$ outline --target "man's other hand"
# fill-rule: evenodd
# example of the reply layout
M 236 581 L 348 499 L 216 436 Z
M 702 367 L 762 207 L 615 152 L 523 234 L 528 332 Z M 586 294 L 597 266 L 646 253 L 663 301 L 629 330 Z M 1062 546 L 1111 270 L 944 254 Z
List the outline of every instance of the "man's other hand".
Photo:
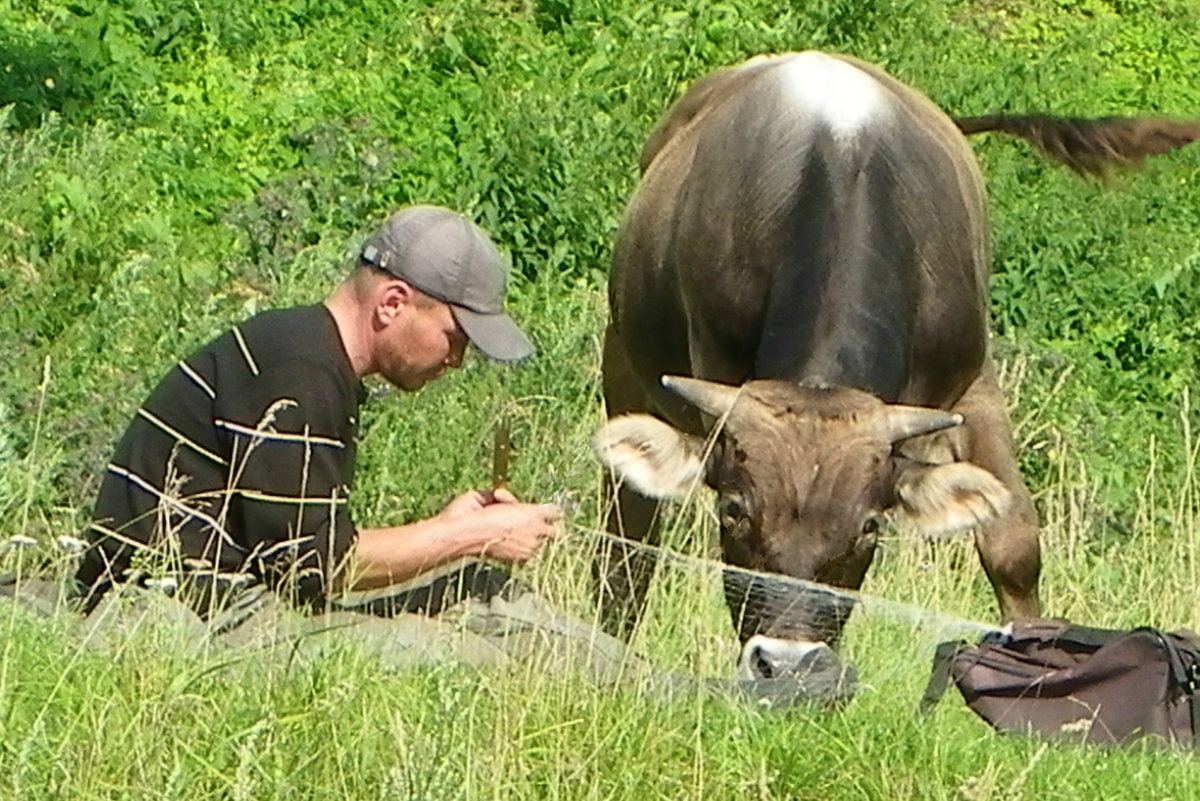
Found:
M 469 491 L 457 497 L 442 510 L 438 517 L 448 520 L 472 517 L 471 523 L 479 527 L 482 540 L 478 555 L 504 563 L 520 565 L 529 560 L 545 542 L 555 539 L 560 532 L 561 508 L 554 504 L 538 504 L 522 503 L 506 487 L 487 491 Z
M 517 502 L 514 497 L 511 501 L 497 501 L 480 512 L 481 522 L 494 532 L 486 542 L 480 556 L 506 563 L 520 565 L 533 557 L 543 544 L 556 538 L 560 534 L 561 508 L 553 504 L 531 504 Z
M 515 504 L 520 502 L 507 488 L 499 488 L 494 490 L 484 491 L 470 490 L 460 495 L 445 506 L 438 515 L 446 519 L 452 519 L 465 514 L 473 513 L 493 504 Z

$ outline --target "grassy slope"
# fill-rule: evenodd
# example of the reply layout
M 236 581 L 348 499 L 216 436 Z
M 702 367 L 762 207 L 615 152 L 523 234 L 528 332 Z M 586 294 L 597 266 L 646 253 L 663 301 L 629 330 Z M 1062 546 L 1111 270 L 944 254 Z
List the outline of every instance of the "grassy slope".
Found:
M 577 530 L 529 576 L 569 609 L 588 615 L 583 576 L 595 510 L 594 470 L 583 445 L 598 417 L 596 357 L 607 246 L 633 179 L 638 143 L 659 112 L 696 75 L 756 52 L 823 45 L 881 62 L 958 114 L 1049 108 L 1069 113 L 1192 113 L 1198 108 L 1196 10 L 1189 2 L 820 2 L 795 11 L 752 1 L 686 4 L 673 11 L 626 3 L 521 3 L 263 4 L 248 12 L 212 1 L 187 14 L 133 5 L 9 3 L 0 25 L 8 126 L 0 140 L 0 345 L 9 356 L 0 372 L 0 537 L 28 533 L 44 544 L 80 526 L 107 450 L 145 391 L 174 358 L 256 308 L 313 301 L 337 282 L 344 246 L 400 202 L 437 201 L 476 213 L 513 256 L 513 306 L 543 349 L 541 359 L 510 372 L 479 363 L 415 398 L 391 396 L 371 409 L 356 502 L 359 518 L 383 524 L 434 510 L 451 487 L 484 482 L 488 431 L 499 413 L 514 417 L 517 489 L 536 498 L 567 489 Z M 668 704 L 599 691 L 568 676 L 381 675 L 350 652 L 301 671 L 215 669 L 216 656 L 184 659 L 174 643 L 143 634 L 113 656 L 78 652 L 66 634 L 0 611 L 0 797 L 448 797 L 532 797 L 991 798 L 1188 797 L 1196 775 L 1191 758 L 1136 751 L 1086 752 L 997 737 L 953 701 L 924 723 L 911 718 L 931 645 L 946 632 L 869 615 L 855 617 L 845 646 L 870 686 L 842 713 L 777 716 L 687 697 Z M 977 145 L 992 197 L 998 269 L 993 302 L 1024 459 L 1046 523 L 1048 609 L 1095 624 L 1200 626 L 1192 596 L 1196 585 L 1195 496 L 1181 390 L 1194 382 L 1195 231 L 1200 223 L 1196 152 L 1179 153 L 1105 191 L 1045 166 L 1017 145 L 987 139 Z M 734 649 L 712 576 L 677 570 L 663 581 L 637 645 L 661 663 L 708 676 L 723 673 Z M 964 544 L 935 549 L 888 541 L 868 590 L 976 620 L 992 616 L 990 593 Z M 704 555 L 704 503 L 679 515 L 675 545 Z

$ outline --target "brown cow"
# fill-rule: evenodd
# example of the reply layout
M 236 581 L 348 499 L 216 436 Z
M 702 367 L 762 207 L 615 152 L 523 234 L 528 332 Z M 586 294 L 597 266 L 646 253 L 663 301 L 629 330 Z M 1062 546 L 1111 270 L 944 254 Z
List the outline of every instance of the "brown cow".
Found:
M 962 134 L 999 129 L 1028 138 L 1083 173 L 1169 150 L 1200 136 L 1198 123 L 1148 119 L 1083 121 L 1049 117 L 951 119 L 920 93 L 865 63 L 808 52 L 758 58 L 702 78 L 675 104 L 648 139 L 641 159 L 642 179 L 626 210 L 616 240 L 610 283 L 611 315 L 604 342 L 603 382 L 610 422 L 595 436 L 596 453 L 622 483 L 609 529 L 631 539 L 650 539 L 658 500 L 686 494 L 701 482 L 717 490 L 722 550 L 729 564 L 857 589 L 873 557 L 880 521 L 899 517 L 921 532 L 944 533 L 974 529 L 977 548 L 1005 619 L 1038 617 L 1039 548 L 1035 510 L 1017 469 L 1005 407 L 988 351 L 989 229 L 981 176 Z M 806 603 L 726 578 L 726 591 L 750 676 L 787 674 L 810 648 L 834 644 L 851 607 L 846 602 Z M 607 628 L 626 631 L 642 606 L 651 566 L 643 554 L 606 554 L 596 562 Z

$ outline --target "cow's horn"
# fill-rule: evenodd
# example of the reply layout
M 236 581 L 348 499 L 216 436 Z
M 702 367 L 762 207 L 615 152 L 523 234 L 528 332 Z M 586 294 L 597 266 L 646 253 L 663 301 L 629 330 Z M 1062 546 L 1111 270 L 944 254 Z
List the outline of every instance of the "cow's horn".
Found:
M 887 405 L 885 423 L 889 441 L 894 443 L 916 436 L 927 434 L 961 425 L 964 419 L 960 414 L 924 407 L 897 405 Z
M 662 385 L 702 411 L 714 417 L 720 417 L 728 413 L 733 406 L 739 394 L 739 388 L 732 386 L 704 380 L 672 375 L 663 375 L 661 379 Z

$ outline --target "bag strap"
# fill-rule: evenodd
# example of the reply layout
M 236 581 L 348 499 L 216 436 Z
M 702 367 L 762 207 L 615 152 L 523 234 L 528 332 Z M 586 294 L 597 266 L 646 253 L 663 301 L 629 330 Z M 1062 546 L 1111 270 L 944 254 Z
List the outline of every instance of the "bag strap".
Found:
M 1193 740 L 1193 748 L 1200 752 L 1200 694 L 1196 690 L 1198 681 L 1200 683 L 1200 672 L 1194 663 L 1191 670 L 1193 676 L 1189 685 L 1190 689 L 1188 692 L 1191 717 Z
M 1076 625 L 1072 624 L 1064 628 L 1054 639 L 1070 641 L 1086 647 L 1099 648 L 1127 634 L 1125 630 L 1114 630 Z
M 951 669 L 954 658 L 967 646 L 963 640 L 943 642 L 936 647 L 930 678 L 920 701 L 917 711 L 919 715 L 928 714 L 944 695 L 952 682 Z
M 1173 676 L 1178 686 L 1187 696 L 1190 709 L 1193 740 L 1193 748 L 1200 751 L 1200 687 L 1200 654 L 1190 649 L 1181 648 L 1175 637 L 1154 630 L 1169 655 Z M 1192 658 L 1186 659 L 1183 655 L 1185 651 Z
M 1156 637 L 1167 655 L 1171 680 L 1188 698 L 1194 749 L 1200 750 L 1200 685 L 1200 655 L 1190 649 L 1181 648 L 1174 637 L 1151 627 L 1142 627 L 1134 631 L 1144 631 Z M 1192 659 L 1185 659 L 1183 653 L 1186 650 Z

